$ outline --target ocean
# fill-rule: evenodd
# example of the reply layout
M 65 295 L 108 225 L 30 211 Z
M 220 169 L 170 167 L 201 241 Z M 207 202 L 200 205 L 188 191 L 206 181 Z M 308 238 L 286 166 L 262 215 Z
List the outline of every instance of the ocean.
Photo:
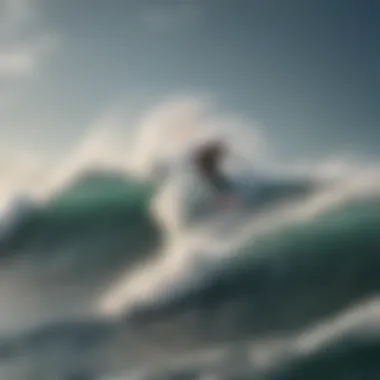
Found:
M 342 174 L 325 178 L 312 167 L 301 174 L 267 172 L 250 183 L 251 174 L 245 173 L 239 188 L 244 190 L 244 205 L 232 210 L 218 209 L 196 179 L 185 180 L 146 181 L 126 171 L 101 169 L 81 170 L 39 202 L 30 197 L 16 199 L 3 219 L 0 241 L 0 380 L 220 379 L 295 380 L 300 379 L 367 380 L 380 379 L 380 303 L 378 297 L 380 286 L 380 183 L 376 167 L 367 168 L 364 164 Z

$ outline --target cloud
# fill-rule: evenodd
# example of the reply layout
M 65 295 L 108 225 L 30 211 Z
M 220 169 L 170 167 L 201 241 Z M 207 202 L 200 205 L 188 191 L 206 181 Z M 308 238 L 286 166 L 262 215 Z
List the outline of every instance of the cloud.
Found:
M 13 79 L 34 73 L 38 68 L 43 60 L 56 44 L 56 39 L 50 34 L 45 31 L 41 17 L 39 5 L 37 0 L 0 0 L 0 79 Z
M 17 149 L 9 135 L 11 131 L 10 122 L 15 115 L 25 112 L 21 105 L 25 94 L 25 80 L 38 71 L 47 55 L 55 48 L 57 40 L 45 27 L 43 22 L 39 0 L 0 0 L 0 126 L 1 138 L 0 169 L 1 173 L 0 204 L 2 199 L 16 190 L 24 187 L 41 175 L 42 165 L 38 164 L 34 152 L 26 153 L 27 147 Z
M 0 73 L 7 76 L 12 75 L 16 75 L 20 74 L 29 73 L 34 69 L 35 63 L 34 57 L 24 51 L 13 51 L 9 52 L 0 52 Z
M 10 124 L 15 115 L 25 112 L 21 105 L 22 104 L 28 79 L 32 77 L 42 66 L 47 57 L 54 49 L 57 45 L 57 38 L 46 27 L 42 16 L 40 0 L 0 0 L 0 129 L 2 142 L 9 137 L 10 128 Z
M 54 39 L 48 36 L 40 36 L 33 41 L 28 43 L 18 44 L 13 45 L 0 49 L 0 77 L 13 78 L 32 74 L 37 70 L 42 60 L 52 49 L 55 45 Z

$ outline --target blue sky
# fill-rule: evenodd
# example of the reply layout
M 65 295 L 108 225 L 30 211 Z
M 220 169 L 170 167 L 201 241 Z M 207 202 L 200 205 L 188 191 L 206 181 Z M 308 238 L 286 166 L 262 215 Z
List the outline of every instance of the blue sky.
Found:
M 345 151 L 374 156 L 379 150 L 380 136 L 379 119 L 380 51 L 378 45 L 380 30 L 380 5 L 377 1 L 299 0 L 154 0 L 110 0 L 106 1 L 72 0 L 0 0 L 0 134 L 3 145 L 25 147 L 43 151 L 48 155 L 72 145 L 91 125 L 114 105 L 121 102 L 133 113 L 139 113 L 171 96 L 181 95 L 188 92 L 212 95 L 223 108 L 257 122 L 262 126 L 265 135 L 279 154 L 289 157 L 327 155 Z

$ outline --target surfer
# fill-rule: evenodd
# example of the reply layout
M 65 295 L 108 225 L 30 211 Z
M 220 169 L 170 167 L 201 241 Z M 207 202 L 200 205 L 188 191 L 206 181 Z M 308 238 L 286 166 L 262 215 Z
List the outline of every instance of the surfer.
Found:
M 213 141 L 197 148 L 194 157 L 195 166 L 198 172 L 201 176 L 209 185 L 209 186 L 218 199 L 221 199 L 223 203 L 233 204 L 236 203 L 233 197 L 229 194 L 232 189 L 230 182 L 221 170 L 221 163 L 227 153 L 227 149 L 224 143 L 219 141 Z

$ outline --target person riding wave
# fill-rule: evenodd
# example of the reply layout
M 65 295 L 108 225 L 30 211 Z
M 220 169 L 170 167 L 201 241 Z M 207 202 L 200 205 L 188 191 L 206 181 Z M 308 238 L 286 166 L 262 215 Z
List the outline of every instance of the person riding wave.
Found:
M 220 142 L 216 141 L 207 144 L 196 149 L 193 159 L 197 171 L 208 184 L 209 184 L 213 191 L 218 192 L 222 192 L 229 189 L 230 185 L 226 177 L 222 172 L 220 166 L 221 166 L 221 162 L 224 157 L 226 153 L 226 148 L 224 144 Z
M 239 203 L 237 195 L 234 190 L 233 182 L 223 170 L 222 166 L 225 159 L 229 156 L 236 158 L 245 165 L 247 164 L 244 159 L 234 154 L 227 144 L 226 139 L 220 136 L 193 137 L 190 130 L 180 128 L 175 134 L 175 140 L 174 149 L 168 156 L 174 157 L 176 156 L 180 157 L 177 162 L 187 162 L 193 167 L 200 178 L 208 187 L 212 193 L 216 201 L 223 206 L 235 206 Z M 180 167 L 183 165 L 174 165 L 174 167 Z M 182 166 L 182 170 L 185 170 Z
M 218 200 L 219 200 L 224 204 L 232 205 L 236 204 L 236 200 L 232 195 L 232 183 L 223 172 L 221 167 L 223 159 L 225 158 L 228 152 L 226 145 L 222 141 L 214 140 L 196 148 L 193 154 L 192 160 L 198 173 L 201 177 L 209 186 L 209 187 Z

